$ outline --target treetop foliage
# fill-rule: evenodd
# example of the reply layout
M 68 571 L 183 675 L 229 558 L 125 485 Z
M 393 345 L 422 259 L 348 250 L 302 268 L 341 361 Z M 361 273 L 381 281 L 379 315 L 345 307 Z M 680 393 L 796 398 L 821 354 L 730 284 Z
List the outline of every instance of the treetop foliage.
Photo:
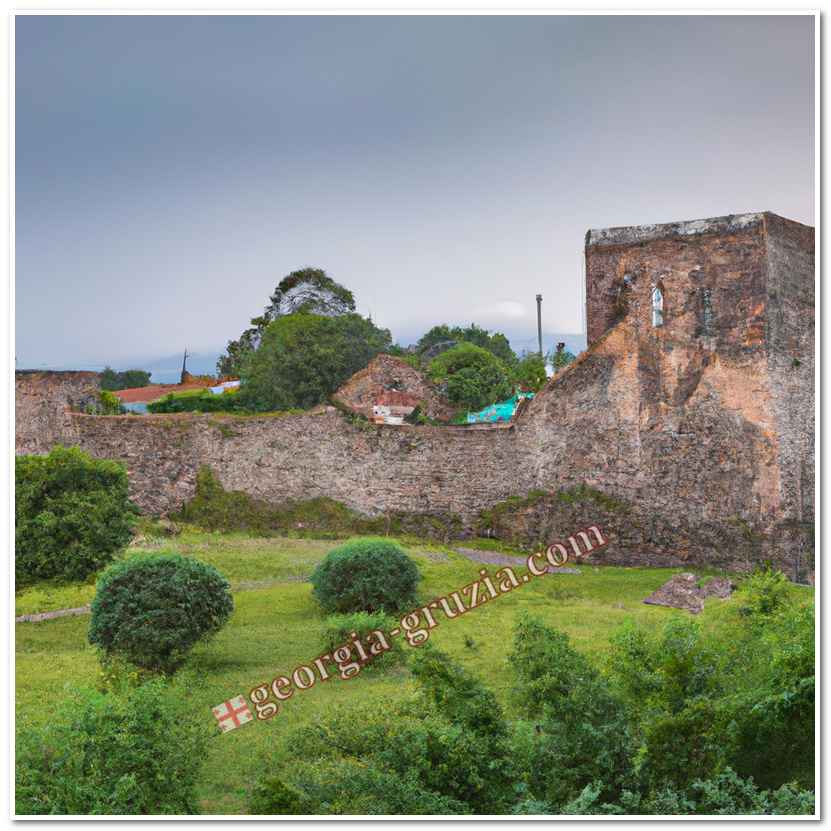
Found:
M 206 731 L 193 720 L 188 702 L 173 694 L 165 683 L 158 679 L 125 689 L 120 695 L 81 688 L 41 727 L 29 727 L 18 734 L 16 765 L 16 811 L 20 814 L 92 814 L 191 814 L 200 812 L 195 786 L 206 748 Z
M 133 369 L 117 372 L 108 366 L 100 373 L 100 386 L 102 390 L 115 391 L 124 389 L 128 389 L 146 386 L 150 384 L 151 373 L 143 370 Z
M 532 352 L 521 357 L 517 362 L 514 368 L 514 376 L 520 387 L 524 390 L 536 393 L 544 386 L 547 380 L 546 362 L 538 353 Z
M 269 321 L 301 311 L 324 316 L 336 316 L 355 312 L 355 301 L 352 292 L 332 279 L 321 269 L 307 267 L 291 273 L 280 282 L 270 298 L 270 305 L 266 307 L 265 314 Z
M 560 350 L 562 351 L 553 350 L 547 355 L 546 359 L 553 369 L 556 372 L 563 368 L 575 360 L 575 355 L 567 349 Z
M 416 346 L 417 353 L 422 354 L 437 344 L 451 341 L 470 343 L 487 350 L 509 366 L 513 365 L 517 359 L 506 336 L 501 333 L 491 333 L 475 324 L 471 324 L 467 327 L 455 326 L 451 327 L 446 324 L 441 324 L 433 327 L 421 337 Z
M 506 365 L 491 352 L 484 348 L 471 343 L 463 342 L 443 352 L 433 359 L 428 366 L 428 374 L 431 380 L 442 388 L 451 402 L 472 410 L 479 410 L 493 403 L 509 398 L 513 391 L 510 371 Z
M 237 340 L 229 341 L 224 355 L 218 360 L 217 370 L 220 375 L 241 376 L 245 359 L 259 346 L 265 330 L 269 324 L 283 317 L 301 312 L 327 317 L 331 317 L 355 313 L 355 302 L 352 293 L 327 275 L 323 269 L 307 267 L 288 274 L 279 284 L 271 295 L 262 315 L 251 319 L 251 327 L 245 330 Z
M 391 342 L 390 333 L 357 314 L 352 313 L 329 317 L 302 311 L 276 319 L 265 328 L 259 347 L 244 359 L 241 373 L 240 404 L 253 410 L 264 411 L 311 407 L 324 402 L 353 374 L 366 366 L 373 357 L 387 349 Z

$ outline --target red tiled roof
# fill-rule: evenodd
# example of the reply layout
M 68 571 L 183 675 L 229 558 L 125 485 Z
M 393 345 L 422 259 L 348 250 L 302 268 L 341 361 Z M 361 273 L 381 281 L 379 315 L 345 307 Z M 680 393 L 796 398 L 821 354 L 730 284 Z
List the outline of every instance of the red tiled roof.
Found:
M 127 389 L 114 391 L 114 393 L 122 402 L 131 403 L 146 402 L 148 403 L 159 399 L 170 393 L 173 393 L 203 388 L 207 388 L 208 384 L 198 383 L 190 383 L 186 384 L 161 384 L 149 385 L 144 387 Z

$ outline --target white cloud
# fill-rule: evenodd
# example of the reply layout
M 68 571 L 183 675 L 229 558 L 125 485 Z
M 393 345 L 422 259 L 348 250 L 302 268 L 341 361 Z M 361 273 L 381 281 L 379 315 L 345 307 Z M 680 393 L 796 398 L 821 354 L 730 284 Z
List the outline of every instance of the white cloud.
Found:
M 514 300 L 500 300 L 474 309 L 473 314 L 474 319 L 478 320 L 493 321 L 512 321 L 521 320 L 528 317 L 528 311 L 522 303 Z

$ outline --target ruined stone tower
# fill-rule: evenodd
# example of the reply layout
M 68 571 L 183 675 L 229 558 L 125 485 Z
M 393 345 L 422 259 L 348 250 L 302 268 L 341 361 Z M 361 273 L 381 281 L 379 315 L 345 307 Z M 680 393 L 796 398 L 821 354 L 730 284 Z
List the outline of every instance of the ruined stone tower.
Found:
M 616 326 L 627 330 L 638 409 L 637 450 L 641 475 L 648 474 L 657 506 L 668 496 L 681 514 L 697 509 L 702 521 L 717 517 L 755 528 L 765 535 L 759 548 L 797 558 L 810 550 L 814 508 L 814 229 L 769 213 L 756 213 L 694 221 L 589 231 L 585 241 L 588 351 Z

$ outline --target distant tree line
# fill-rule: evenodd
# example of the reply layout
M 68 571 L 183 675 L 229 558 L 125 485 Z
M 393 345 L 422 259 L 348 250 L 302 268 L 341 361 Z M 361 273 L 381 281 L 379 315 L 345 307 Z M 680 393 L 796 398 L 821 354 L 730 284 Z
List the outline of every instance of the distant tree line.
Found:
M 347 380 L 379 353 L 395 354 L 426 373 L 458 409 L 461 417 L 468 410 L 477 410 L 511 396 L 518 389 L 535 392 L 547 381 L 547 363 L 557 369 L 575 357 L 568 351 L 545 357 L 533 353 L 517 356 L 504 334 L 487 330 L 473 323 L 468 326 L 435 325 L 411 348 L 393 344 L 390 332 L 356 313 L 354 295 L 320 269 L 308 267 L 288 274 L 276 287 L 261 315 L 236 339 L 229 342 L 216 367 L 220 374 L 241 377 L 239 397 L 226 401 L 230 410 L 262 411 L 308 408 L 324 402 Z M 225 408 L 221 400 L 210 405 L 211 410 Z M 186 409 L 196 408 L 200 402 L 190 401 Z
M 146 386 L 150 383 L 151 373 L 140 369 L 131 369 L 119 372 L 117 372 L 108 366 L 100 373 L 100 385 L 103 390 L 112 391 L 142 387 Z

